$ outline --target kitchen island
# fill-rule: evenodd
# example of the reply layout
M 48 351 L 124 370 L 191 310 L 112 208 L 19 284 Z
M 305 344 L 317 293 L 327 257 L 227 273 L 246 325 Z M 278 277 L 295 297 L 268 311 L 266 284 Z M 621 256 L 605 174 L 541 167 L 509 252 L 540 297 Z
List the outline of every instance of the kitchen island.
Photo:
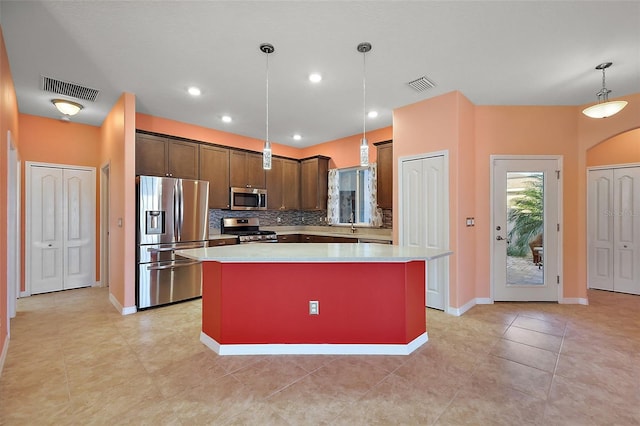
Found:
M 262 243 L 183 250 L 178 254 L 203 262 L 202 323 L 201 341 L 220 355 L 289 354 L 382 354 L 407 355 L 427 341 L 425 301 L 425 261 L 449 255 L 450 251 L 376 244 L 308 243 L 276 244 Z

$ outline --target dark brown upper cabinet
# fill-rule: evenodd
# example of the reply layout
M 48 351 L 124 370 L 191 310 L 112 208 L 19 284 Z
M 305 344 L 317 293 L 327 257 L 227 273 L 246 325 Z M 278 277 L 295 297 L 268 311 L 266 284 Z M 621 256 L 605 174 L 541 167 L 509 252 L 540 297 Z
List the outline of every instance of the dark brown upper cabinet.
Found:
M 392 140 L 374 143 L 377 150 L 377 201 L 378 207 L 385 209 L 391 209 L 393 201 L 393 147 Z

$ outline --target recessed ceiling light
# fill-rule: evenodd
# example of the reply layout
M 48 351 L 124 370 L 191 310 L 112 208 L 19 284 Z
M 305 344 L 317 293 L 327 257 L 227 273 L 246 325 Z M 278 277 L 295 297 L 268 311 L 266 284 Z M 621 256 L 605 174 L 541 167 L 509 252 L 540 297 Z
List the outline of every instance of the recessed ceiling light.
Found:
M 225 115 L 221 117 L 222 121 L 226 123 L 230 123 L 232 120 L 231 116 Z
M 201 91 L 198 87 L 192 86 L 188 88 L 188 93 L 193 96 L 197 96 L 201 95 Z
M 378 116 L 378 112 L 376 111 L 369 111 L 367 115 L 368 115 L 369 118 L 376 118 Z
M 322 76 L 318 73 L 313 73 L 309 75 L 309 80 L 314 83 L 317 83 L 321 81 L 322 80 Z
M 301 138 L 302 138 L 300 134 L 294 134 L 293 137 L 294 140 L 301 140 Z

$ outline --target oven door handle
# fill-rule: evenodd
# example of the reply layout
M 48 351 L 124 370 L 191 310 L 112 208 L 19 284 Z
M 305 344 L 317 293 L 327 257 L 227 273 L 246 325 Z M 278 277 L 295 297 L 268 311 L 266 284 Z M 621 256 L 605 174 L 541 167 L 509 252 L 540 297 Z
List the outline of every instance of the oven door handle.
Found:
M 199 261 L 189 261 L 191 262 L 186 262 L 172 263 L 167 265 L 155 266 L 149 266 L 148 265 L 147 270 L 153 271 L 151 270 L 161 270 L 172 269 L 196 265 L 202 263 Z

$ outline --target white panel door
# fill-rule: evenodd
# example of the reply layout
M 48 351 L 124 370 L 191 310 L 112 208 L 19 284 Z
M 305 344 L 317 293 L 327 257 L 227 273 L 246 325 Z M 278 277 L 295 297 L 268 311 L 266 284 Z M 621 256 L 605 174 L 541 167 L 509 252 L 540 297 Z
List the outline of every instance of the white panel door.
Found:
M 64 249 L 63 288 L 67 289 L 90 286 L 95 282 L 94 276 L 95 266 L 95 246 L 94 242 L 95 228 L 95 185 L 94 172 L 89 170 L 64 169 L 63 174 L 63 197 L 65 218 L 63 222 L 63 245 Z
M 28 249 L 26 258 L 27 278 L 27 289 L 33 294 L 90 286 L 95 283 L 95 170 L 44 166 L 31 164 L 28 166 L 27 207 Z
M 27 223 L 31 230 L 29 243 L 31 252 L 26 261 L 30 263 L 29 276 L 32 294 L 62 290 L 64 281 L 63 264 L 64 245 L 63 238 L 63 169 L 33 166 L 28 169 L 31 174 L 30 185 L 30 202 Z
M 403 227 L 403 245 L 415 247 L 422 247 L 442 249 L 448 248 L 448 229 L 447 220 L 448 216 L 446 163 L 444 155 L 402 161 Z M 444 310 L 446 305 L 446 292 L 448 284 L 448 257 L 426 262 L 426 306 L 437 309 Z
M 613 199 L 613 170 L 607 170 L 595 170 L 589 171 L 588 178 L 588 269 L 588 287 L 593 289 L 612 290 L 614 281 L 613 274 L 614 217 L 612 213 Z
M 613 170 L 614 192 L 613 196 L 614 206 L 611 215 L 614 219 L 614 238 L 613 273 L 614 277 L 613 286 L 615 291 L 636 294 L 640 294 L 640 168 L 622 168 Z

